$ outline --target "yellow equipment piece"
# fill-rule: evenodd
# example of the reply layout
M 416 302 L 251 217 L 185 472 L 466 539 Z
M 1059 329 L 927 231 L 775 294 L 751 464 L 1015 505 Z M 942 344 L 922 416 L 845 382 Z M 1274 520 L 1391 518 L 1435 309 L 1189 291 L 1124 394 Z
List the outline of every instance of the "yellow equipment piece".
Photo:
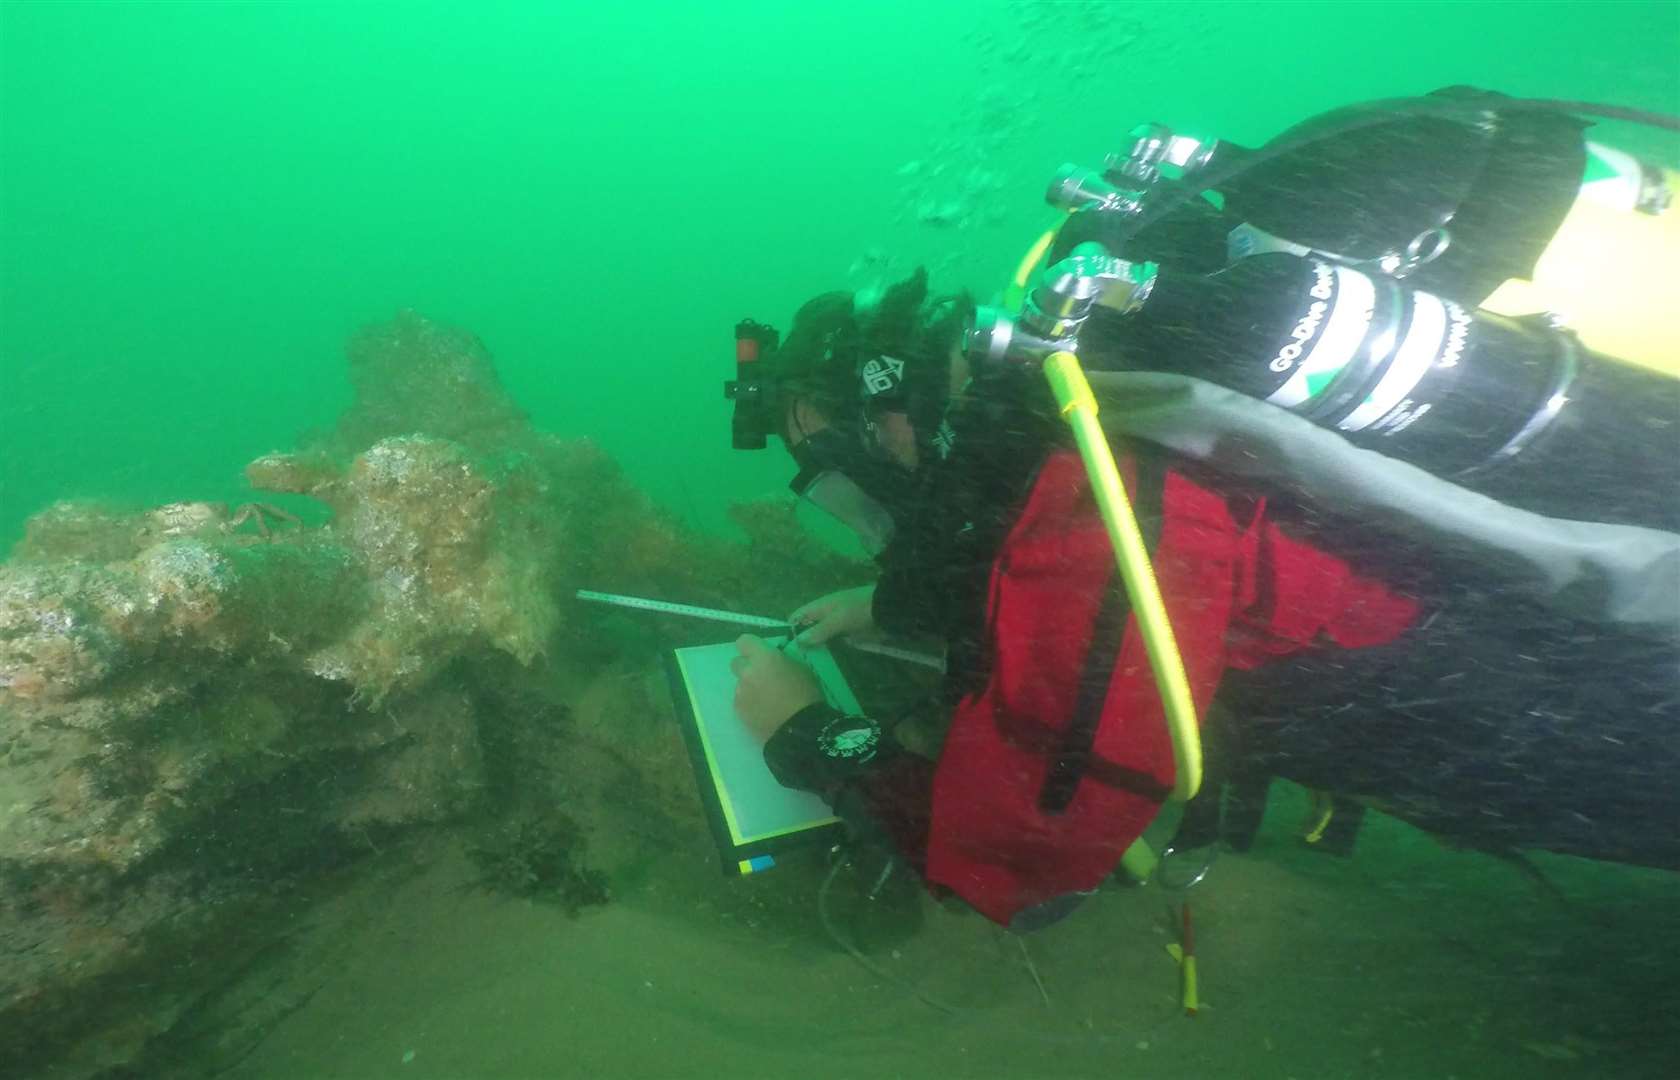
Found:
M 1139 883 L 1149 882 L 1160 864 L 1160 855 L 1151 847 L 1147 841 L 1140 837 L 1132 843 L 1122 855 L 1121 866 L 1132 880 Z
M 1309 844 L 1315 844 L 1321 841 L 1334 815 L 1334 799 L 1331 793 L 1315 789 L 1308 789 L 1311 802 L 1307 820 L 1303 829 L 1303 840 Z
M 1197 978 L 1196 957 L 1192 954 L 1186 954 L 1180 944 L 1170 943 L 1165 946 L 1166 951 L 1181 968 L 1181 1004 L 1188 1015 L 1196 1015 L 1203 1006 L 1199 999 Z
M 1531 280 L 1509 279 L 1482 304 L 1483 309 L 1512 317 L 1551 311 L 1561 316 L 1589 350 L 1680 378 L 1680 313 L 1675 310 L 1674 282 L 1680 278 L 1680 206 L 1654 215 L 1615 205 L 1586 184 L 1539 260 Z M 1680 173 L 1663 170 L 1670 191 L 1680 192 Z

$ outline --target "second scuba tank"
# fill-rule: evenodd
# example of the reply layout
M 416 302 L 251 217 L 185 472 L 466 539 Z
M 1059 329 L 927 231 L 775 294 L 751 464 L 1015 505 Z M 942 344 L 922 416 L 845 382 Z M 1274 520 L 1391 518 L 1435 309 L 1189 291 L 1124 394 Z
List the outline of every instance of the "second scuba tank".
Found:
M 1680 530 L 1680 381 L 1594 355 L 1543 319 L 1513 319 L 1458 304 L 1328 260 L 1273 252 L 1248 258 L 1209 276 L 1161 269 L 1146 299 L 1127 315 L 1099 308 L 1080 334 L 1080 356 L 1090 368 L 1161 370 L 1190 375 L 1257 397 L 1339 432 L 1355 444 L 1408 462 L 1491 497 L 1549 516 Z

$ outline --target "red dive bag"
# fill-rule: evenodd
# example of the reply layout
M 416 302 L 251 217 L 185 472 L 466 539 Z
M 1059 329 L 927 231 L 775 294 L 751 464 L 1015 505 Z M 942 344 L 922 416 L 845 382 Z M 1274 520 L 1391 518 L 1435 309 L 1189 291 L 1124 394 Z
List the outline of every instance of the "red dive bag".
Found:
M 1078 455 L 1066 451 L 1048 459 L 992 568 L 988 605 L 990 665 L 988 683 L 958 702 L 935 773 L 926 872 L 930 883 L 946 887 L 993 920 L 1006 925 L 1022 910 L 1067 894 L 1095 889 L 1157 814 L 1174 781 L 1174 763 L 1160 695 L 1117 574 L 1112 549 Z M 1123 459 L 1120 469 L 1143 522 L 1161 522 L 1153 564 L 1200 716 L 1228 666 L 1247 667 L 1324 640 L 1356 648 L 1392 640 L 1415 618 L 1415 605 L 1353 575 L 1345 563 L 1284 536 L 1265 521 L 1263 498 L 1229 499 L 1169 469 L 1142 469 Z

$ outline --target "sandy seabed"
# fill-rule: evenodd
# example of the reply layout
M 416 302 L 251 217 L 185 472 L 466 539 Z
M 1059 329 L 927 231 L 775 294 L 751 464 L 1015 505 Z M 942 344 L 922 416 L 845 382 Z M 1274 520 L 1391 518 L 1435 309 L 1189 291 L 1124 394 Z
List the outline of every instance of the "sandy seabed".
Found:
M 473 870 L 449 836 L 384 853 L 377 867 L 314 912 L 285 973 L 248 976 L 297 1002 L 214 1070 L 236 1080 L 317 1078 L 734 1077 L 1256 1077 L 1640 1077 L 1668 1075 L 1680 1029 L 1678 876 L 1542 857 L 1548 888 L 1501 860 L 1449 851 L 1387 819 L 1370 820 L 1354 860 L 1306 852 L 1282 825 L 1299 793 L 1284 788 L 1253 853 L 1221 855 L 1208 879 L 1190 892 L 1204 1006 L 1193 1020 L 1180 1009 L 1177 968 L 1167 952 L 1179 897 L 1156 886 L 1108 888 L 1065 922 L 1023 940 L 922 898 L 889 917 L 863 905 L 856 883 L 840 877 L 828 897 L 835 924 L 862 943 L 877 972 L 866 969 L 825 934 L 814 903 L 825 869 L 819 852 L 748 879 L 722 879 L 702 831 L 671 847 L 628 838 L 599 852 L 618 882 L 612 903 L 571 918 L 552 905 L 500 898 L 472 885 Z M 166 1073 L 202 1074 L 191 1060 L 176 1060 Z

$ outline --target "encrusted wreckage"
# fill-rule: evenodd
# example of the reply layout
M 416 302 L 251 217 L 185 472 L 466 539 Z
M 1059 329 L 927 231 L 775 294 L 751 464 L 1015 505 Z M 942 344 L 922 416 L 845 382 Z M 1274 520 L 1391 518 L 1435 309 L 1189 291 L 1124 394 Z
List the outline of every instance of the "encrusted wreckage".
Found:
M 264 499 L 240 506 L 184 501 L 143 511 L 67 501 L 38 512 L 0 573 L 0 1040 L 17 1062 L 54 1063 L 67 1077 L 131 1063 L 215 984 L 179 959 L 194 950 L 223 949 L 219 978 L 264 947 L 261 934 L 228 932 L 271 908 L 276 887 L 341 870 L 391 836 L 502 806 L 518 827 L 487 831 L 535 844 L 531 811 L 565 790 L 574 803 L 554 809 L 553 835 L 580 845 L 589 787 L 563 775 L 567 761 L 519 751 L 532 717 L 577 724 L 560 698 L 590 696 L 589 672 L 647 661 L 670 627 L 643 619 L 631 633 L 568 599 L 580 585 L 759 610 L 783 610 L 825 584 L 851 581 L 857 568 L 806 539 L 785 503 L 754 504 L 737 511 L 748 544 L 696 533 L 640 495 L 593 444 L 538 432 L 503 390 L 487 352 L 474 338 L 407 313 L 355 336 L 347 349 L 355 400 L 331 432 L 249 463 L 245 475 Z M 677 806 L 687 794 L 679 749 L 625 755 L 609 730 L 579 731 L 571 742 L 576 755 L 605 754 Z M 579 868 L 571 896 L 604 897 L 597 875 Z

